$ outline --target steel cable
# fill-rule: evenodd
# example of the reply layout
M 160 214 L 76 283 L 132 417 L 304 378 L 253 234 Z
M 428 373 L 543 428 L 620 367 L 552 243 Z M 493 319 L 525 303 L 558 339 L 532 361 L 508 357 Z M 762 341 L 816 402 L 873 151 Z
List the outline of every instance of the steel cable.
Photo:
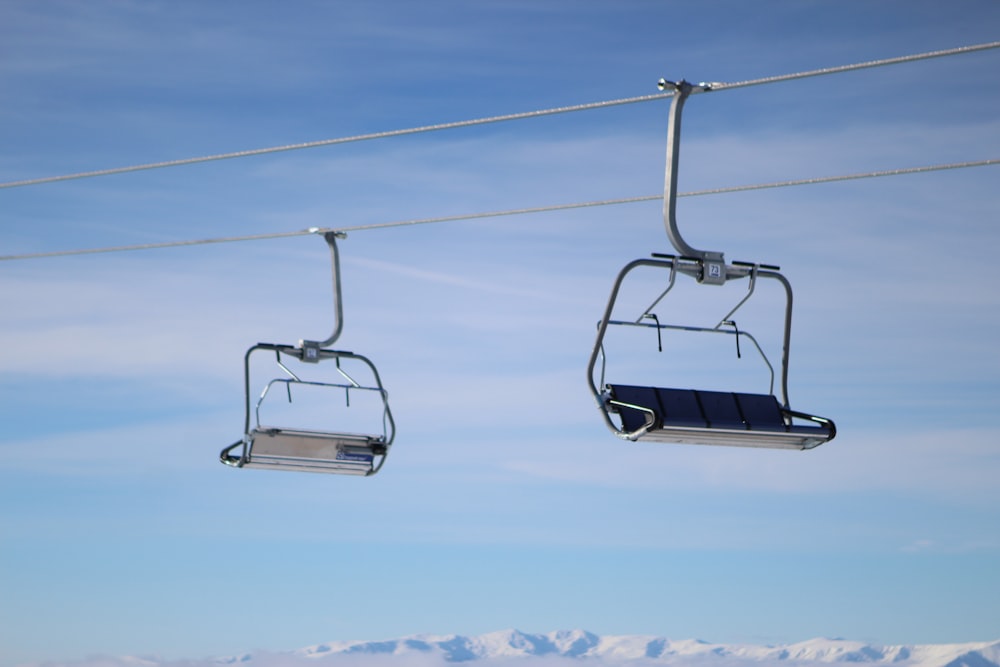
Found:
M 560 114 L 650 101 L 670 97 L 673 93 L 669 92 L 581 104 L 467 120 L 451 122 L 277 146 L 112 168 L 87 171 L 55 176 L 25 179 L 0 183 L 0 189 L 11 188 L 187 165 L 364 141 L 395 137 Z M 717 91 L 853 71 L 992 49 L 1000 47 L 1000 41 L 941 50 L 782 75 L 773 76 L 733 83 L 711 83 L 712 90 Z
M 293 237 L 330 232 L 350 232 L 447 222 L 465 221 L 490 218 L 661 200 L 662 194 L 534 207 L 366 224 L 346 227 L 328 228 L 315 227 L 303 230 L 203 239 L 84 249 L 42 252 L 0 256 L 0 261 L 10 261 L 168 248 Z M 1000 164 L 1000 159 L 983 160 L 895 169 L 757 184 L 716 188 L 678 193 L 679 197 L 703 196 L 853 180 L 995 165 Z

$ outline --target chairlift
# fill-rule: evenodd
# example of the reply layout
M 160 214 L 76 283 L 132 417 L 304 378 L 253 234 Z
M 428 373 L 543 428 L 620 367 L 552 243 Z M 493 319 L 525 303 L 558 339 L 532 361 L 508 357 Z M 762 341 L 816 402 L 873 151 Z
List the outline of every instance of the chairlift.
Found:
M 791 409 L 788 396 L 788 373 L 793 290 L 777 266 L 746 262 L 726 262 L 722 252 L 700 251 L 687 244 L 679 233 L 676 218 L 677 180 L 681 114 L 684 102 L 691 93 L 710 91 L 712 85 L 660 80 L 660 90 L 674 90 L 669 119 L 663 215 L 668 237 L 678 254 L 657 254 L 630 262 L 618 274 L 602 319 L 588 366 L 588 382 L 608 428 L 623 440 L 737 446 L 804 450 L 814 448 L 836 437 L 836 428 L 833 420 Z M 666 330 L 735 337 L 738 352 L 741 339 L 755 349 L 771 372 L 768 393 L 704 390 L 606 382 L 605 340 L 609 327 L 640 327 L 656 329 L 658 341 Z M 679 275 L 694 279 L 698 284 L 720 286 L 734 280 L 748 280 L 748 289 L 742 299 L 713 325 L 678 323 L 652 312 L 671 294 Z M 759 280 L 776 280 L 783 289 L 785 305 L 778 390 L 776 394 L 774 367 L 752 334 L 737 327 L 735 315 L 753 295 Z M 614 319 L 615 308 L 623 282 L 640 266 L 666 272 L 662 290 L 652 304 L 632 319 Z
M 388 402 L 388 396 L 376 368 L 368 358 L 352 352 L 328 349 L 339 337 L 343 327 L 339 263 L 336 239 L 342 233 L 328 232 L 324 234 L 332 255 L 336 323 L 332 335 L 324 341 L 301 340 L 297 345 L 258 343 L 248 350 L 244 359 L 245 417 L 244 437 L 221 451 L 221 463 L 238 468 L 255 468 L 368 476 L 377 473 L 384 462 L 395 436 L 395 426 Z M 361 393 L 374 397 L 380 415 L 366 413 L 365 418 L 381 424 L 362 433 L 349 432 L 336 428 L 308 428 L 262 424 L 262 406 L 279 393 L 290 403 L 306 389 L 331 397 L 331 401 L 343 402 L 344 409 L 351 409 L 351 399 Z M 255 403 L 251 395 L 251 356 L 261 351 L 272 352 L 280 375 L 266 383 Z M 329 366 L 331 360 L 336 374 L 333 379 L 315 377 L 318 365 Z M 292 359 L 303 365 L 292 371 Z

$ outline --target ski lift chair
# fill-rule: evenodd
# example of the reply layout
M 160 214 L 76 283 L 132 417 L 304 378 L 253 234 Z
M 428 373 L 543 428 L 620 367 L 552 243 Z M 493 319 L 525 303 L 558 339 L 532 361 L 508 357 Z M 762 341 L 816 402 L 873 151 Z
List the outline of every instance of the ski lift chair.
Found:
M 681 255 L 654 254 L 652 258 L 635 260 L 624 267 L 617 277 L 602 319 L 588 367 L 588 381 L 607 427 L 625 440 L 806 450 L 834 439 L 837 431 L 833 420 L 791 409 L 787 390 L 793 290 L 777 266 L 740 262 L 726 263 L 722 253 L 696 250 L 685 242 L 678 231 L 676 219 L 676 201 L 681 109 L 689 93 L 711 90 L 711 85 L 661 80 L 659 88 L 674 90 L 669 122 L 664 202 L 664 219 L 669 240 Z M 737 346 L 741 337 L 751 342 L 771 370 L 770 392 L 765 394 L 612 383 L 605 383 L 605 337 L 609 326 L 655 327 L 659 336 L 662 330 L 681 330 L 699 333 L 736 336 Z M 694 278 L 698 283 L 719 286 L 735 279 L 749 279 L 749 289 L 741 301 L 713 327 L 662 323 L 652 311 L 674 286 L 678 274 Z M 780 397 L 774 393 L 774 369 L 752 335 L 736 328 L 733 315 L 753 294 L 757 279 L 775 279 L 783 286 L 785 297 L 784 329 L 780 373 Z M 622 282 L 637 267 L 651 267 L 669 271 L 666 287 L 656 300 L 635 320 L 613 320 L 613 312 Z M 600 373 L 596 374 L 599 359 Z
M 394 436 L 394 424 L 388 404 L 388 397 L 374 366 L 367 358 L 350 352 L 260 343 L 249 349 L 245 358 L 246 417 L 244 438 L 227 447 L 221 454 L 222 462 L 235 467 L 242 467 L 365 475 L 375 474 L 384 461 Z M 373 434 L 368 434 L 263 425 L 261 421 L 261 407 L 274 387 L 281 385 L 290 402 L 297 389 L 307 386 L 335 392 L 338 397 L 343 393 L 345 402 L 349 405 L 351 392 L 374 392 L 383 404 L 381 430 Z M 250 386 L 251 355 L 260 350 L 274 351 L 278 367 L 288 376 L 273 379 L 267 383 L 255 405 L 251 405 Z M 343 378 L 343 382 L 304 380 L 286 365 L 283 355 L 303 361 L 314 350 L 316 356 L 314 364 L 327 359 L 335 361 L 338 374 Z M 373 382 L 368 385 L 361 384 L 345 371 L 342 364 L 343 360 L 359 362 L 368 369 Z
M 618 275 L 598 331 L 588 370 L 591 389 L 611 430 L 624 439 L 676 443 L 723 445 L 809 450 L 833 438 L 837 430 L 832 420 L 789 409 L 787 399 L 788 357 L 792 307 L 792 288 L 776 267 L 735 263 L 726 267 L 729 279 L 748 278 L 750 286 L 744 298 L 713 327 L 670 323 L 651 313 L 673 287 L 677 275 L 699 276 L 703 270 L 703 262 L 669 255 L 655 255 L 650 259 L 639 259 L 628 264 Z M 605 339 L 609 327 L 634 327 L 655 328 L 659 337 L 661 331 L 679 331 L 732 336 L 750 343 L 770 371 L 769 393 L 732 392 L 614 383 L 605 383 L 606 364 Z M 781 400 L 774 394 L 775 374 L 774 368 L 751 332 L 736 328 L 733 316 L 752 294 L 759 278 L 773 278 L 782 285 L 786 299 L 781 367 Z M 667 286 L 653 304 L 634 320 L 614 319 L 613 314 L 620 289 L 627 276 L 641 266 L 669 271 Z
M 328 232 L 325 237 L 331 249 L 334 271 L 334 288 L 336 323 L 333 334 L 325 341 L 300 341 L 297 346 L 265 343 L 258 343 L 248 350 L 244 358 L 245 417 L 243 438 L 222 450 L 220 457 L 221 463 L 238 468 L 254 468 L 367 476 L 377 473 L 384 463 L 395 436 L 395 426 L 388 402 L 388 395 L 372 362 L 365 357 L 351 352 L 327 349 L 339 338 L 343 323 L 340 288 L 339 258 L 335 240 L 338 233 Z M 381 406 L 380 428 L 364 433 L 347 432 L 332 428 L 317 429 L 261 424 L 261 407 L 275 386 L 282 386 L 289 402 L 293 401 L 293 394 L 307 387 L 343 396 L 348 409 L 352 392 L 374 393 Z M 255 405 L 251 399 L 251 357 L 257 351 L 273 351 L 277 365 L 284 374 L 267 382 Z M 339 381 L 304 379 L 290 369 L 285 356 L 311 365 L 334 361 Z M 367 384 L 360 383 L 344 369 L 345 363 L 362 368 L 371 379 Z

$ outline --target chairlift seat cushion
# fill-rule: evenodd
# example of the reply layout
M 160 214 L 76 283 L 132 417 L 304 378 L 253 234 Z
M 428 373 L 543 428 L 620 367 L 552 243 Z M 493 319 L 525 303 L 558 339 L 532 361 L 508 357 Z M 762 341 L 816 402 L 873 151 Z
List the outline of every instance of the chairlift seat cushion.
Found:
M 788 428 L 782 415 L 780 407 L 776 397 L 769 395 L 738 393 L 734 395 L 749 429 L 761 431 L 784 431 Z
M 656 393 L 657 389 L 649 387 L 621 386 L 615 394 L 615 399 L 623 403 L 646 407 L 654 412 L 653 419 L 657 418 L 659 404 Z M 647 416 L 651 413 L 629 407 L 622 407 L 620 412 L 625 430 L 633 431 L 642 428 L 647 420 Z
M 791 424 L 774 395 L 617 385 L 607 385 L 611 395 L 607 409 L 620 415 L 623 435 L 639 433 L 633 438 L 667 442 L 717 444 L 798 449 L 812 448 L 829 440 L 833 435 L 832 429 L 822 424 L 812 425 Z M 643 430 L 650 419 L 653 424 Z
M 742 416 L 734 394 L 730 393 L 702 391 L 695 393 L 709 427 L 714 428 L 737 429 L 748 429 L 749 425 Z
M 660 413 L 663 423 L 675 426 L 705 428 L 709 425 L 699 405 L 696 392 L 688 390 L 657 388 L 654 393 L 659 402 Z

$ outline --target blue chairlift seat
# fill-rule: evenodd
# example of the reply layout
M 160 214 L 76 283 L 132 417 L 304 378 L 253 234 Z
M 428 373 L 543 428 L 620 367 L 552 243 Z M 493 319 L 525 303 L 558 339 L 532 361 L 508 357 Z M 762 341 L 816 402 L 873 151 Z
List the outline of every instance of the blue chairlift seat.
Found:
M 676 219 L 681 113 L 686 98 L 692 93 L 712 90 L 712 84 L 660 80 L 659 89 L 672 91 L 669 121 L 663 203 L 663 218 L 668 238 L 679 255 L 655 254 L 652 259 L 633 260 L 618 273 L 601 321 L 587 371 L 589 385 L 606 425 L 620 438 L 630 440 L 793 449 L 810 449 L 835 438 L 836 428 L 831 420 L 788 409 L 788 362 L 792 309 L 792 289 L 777 266 L 744 262 L 726 263 L 722 252 L 698 250 L 682 239 Z M 739 393 L 605 383 L 606 359 L 604 341 L 609 325 L 636 327 L 655 326 L 661 352 L 661 330 L 735 335 L 738 357 L 741 336 L 754 345 L 771 372 L 769 394 Z M 742 299 L 713 325 L 664 324 L 653 310 L 674 287 L 677 275 L 691 277 L 701 284 L 719 287 L 734 281 L 748 280 L 748 289 Z M 774 369 L 754 337 L 738 330 L 733 316 L 753 294 L 758 278 L 776 280 L 785 290 L 785 310 L 779 383 L 780 400 L 775 394 Z M 640 266 L 668 271 L 668 278 L 660 283 L 661 293 L 637 318 L 613 319 L 616 301 L 625 277 Z
M 750 296 L 757 278 L 775 279 L 784 289 L 786 298 L 780 379 L 781 399 L 772 393 L 764 394 L 655 387 L 604 382 L 604 338 L 609 325 L 633 327 L 654 327 L 658 329 L 733 335 L 747 340 L 755 347 L 769 369 L 770 364 L 754 337 L 747 332 L 727 329 L 662 323 L 657 316 L 651 324 L 643 317 L 621 320 L 611 318 L 622 282 L 630 272 L 642 266 L 671 271 L 667 287 L 653 305 L 657 304 L 672 287 L 675 274 L 689 275 L 700 273 L 702 262 L 666 255 L 657 255 L 652 258 L 632 261 L 619 273 L 598 329 L 598 334 L 588 367 L 590 388 L 600 408 L 606 424 L 617 436 L 627 440 L 790 449 L 810 449 L 835 438 L 836 428 L 832 420 L 788 409 L 787 392 L 789 334 L 791 327 L 791 287 L 777 268 L 737 263 L 725 267 L 728 278 L 751 278 L 748 293 L 720 324 L 728 322 L 730 317 Z M 774 392 L 774 373 L 771 369 L 771 391 Z
M 621 431 L 628 439 L 643 441 L 796 449 L 810 449 L 834 438 L 836 430 L 833 422 L 823 418 L 783 409 L 774 395 L 620 385 L 607 385 L 607 406 L 621 418 Z M 808 420 L 810 424 L 793 424 L 793 417 Z

